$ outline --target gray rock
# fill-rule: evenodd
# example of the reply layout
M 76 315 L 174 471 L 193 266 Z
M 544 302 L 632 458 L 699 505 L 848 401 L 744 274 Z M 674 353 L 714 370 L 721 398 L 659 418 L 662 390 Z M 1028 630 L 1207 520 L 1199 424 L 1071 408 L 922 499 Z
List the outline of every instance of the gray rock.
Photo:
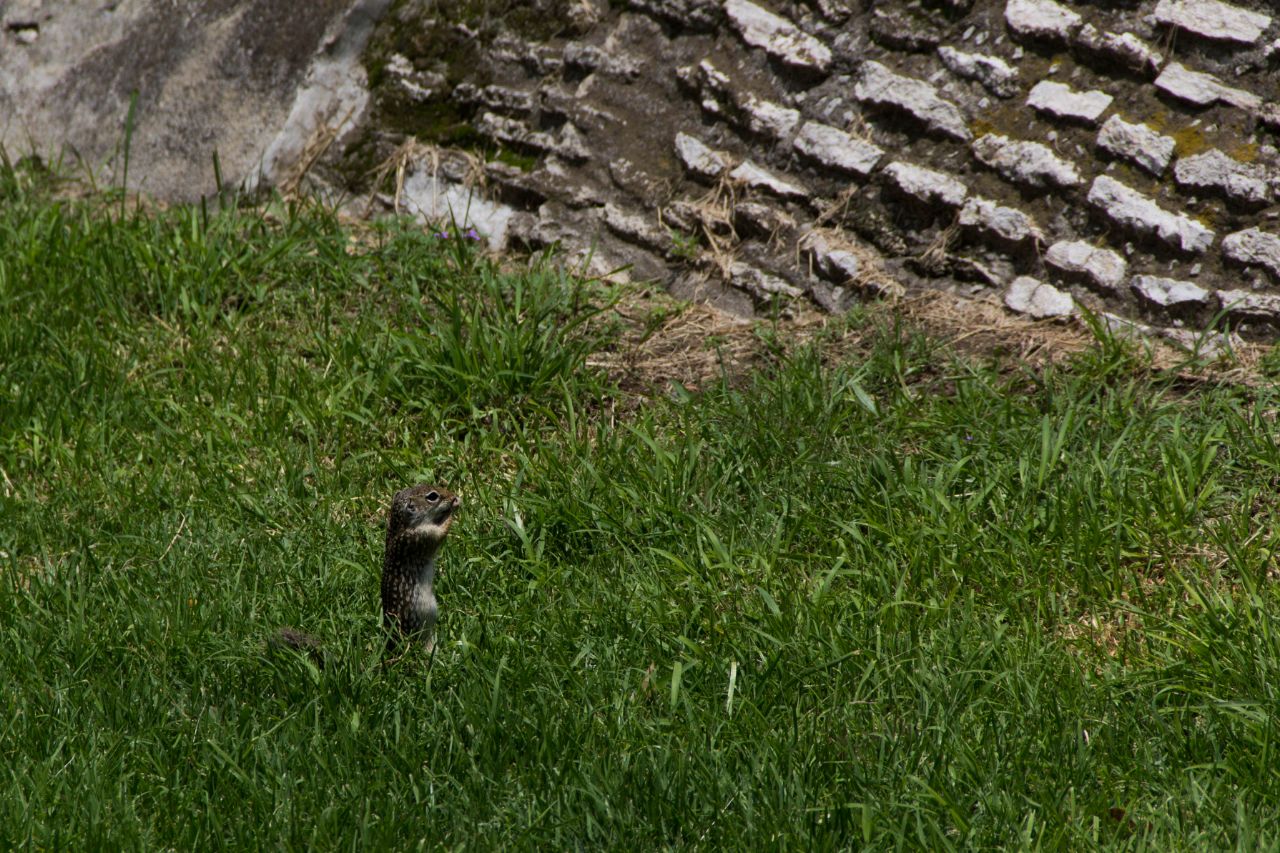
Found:
M 861 273 L 860 261 L 855 253 L 846 249 L 838 248 L 831 239 L 816 231 L 811 231 L 801 240 L 801 245 L 809 254 L 816 268 L 823 277 L 837 285 L 846 285 L 855 281 Z
M 941 39 L 941 32 L 927 20 L 918 15 L 909 14 L 902 11 L 877 8 L 873 10 L 869 30 L 870 37 L 879 44 L 892 49 L 914 52 L 930 52 L 936 49 Z
M 1137 73 L 1154 74 L 1159 68 L 1163 61 L 1162 55 L 1137 36 L 1128 32 L 1118 34 L 1099 30 L 1091 24 L 1086 24 L 1076 34 L 1073 42 L 1075 46 Z
M 1078 92 L 1063 84 L 1048 80 L 1039 82 L 1030 92 L 1026 102 L 1032 108 L 1058 118 L 1078 121 L 1093 125 L 1110 106 L 1114 98 L 1101 91 Z
M 1043 242 L 1045 238 L 1043 233 L 1031 217 L 1018 209 L 1002 206 L 991 200 L 977 197 L 969 197 L 965 202 L 958 216 L 958 225 L 976 230 L 1006 245 L 1018 246 L 1030 241 Z
M 1223 241 L 1222 250 L 1225 257 L 1241 265 L 1262 267 L 1276 280 L 1280 282 L 1280 235 L 1264 232 L 1257 228 L 1252 228 L 1226 236 Z
M 740 236 L 745 235 L 755 235 L 771 239 L 776 236 L 786 234 L 796 227 L 796 220 L 785 212 L 769 205 L 750 201 L 736 203 L 732 212 L 734 225 Z
M 1132 278 L 1130 285 L 1134 291 L 1147 302 L 1160 308 L 1201 307 L 1208 305 L 1210 297 L 1210 292 L 1191 282 L 1147 275 L 1139 275 Z
M 630 8 L 673 23 L 695 32 L 714 31 L 723 23 L 723 11 L 718 0 L 626 0 L 625 5 Z
M 1010 285 L 1003 299 L 1007 307 L 1016 312 L 1040 319 L 1069 316 L 1075 312 L 1075 303 L 1071 296 L 1050 285 L 1031 277 L 1023 276 L 1015 279 Z
M 1009 0 L 1006 6 L 1005 17 L 1008 27 L 1017 35 L 1028 38 L 1065 41 L 1081 26 L 1082 20 L 1079 14 L 1051 0 Z
M 1156 176 L 1162 175 L 1172 159 L 1175 151 L 1176 143 L 1172 138 L 1160 134 L 1144 125 L 1132 124 L 1115 115 L 1104 124 L 1097 138 L 1099 147 L 1116 157 L 1131 161 Z
M 1280 133 L 1280 103 L 1267 103 L 1260 108 L 1259 115 L 1260 120 L 1269 128 L 1273 131 Z
M 631 57 L 609 53 L 597 46 L 571 42 L 564 47 L 563 60 L 566 66 L 588 72 L 597 72 L 622 78 L 631 79 L 638 77 L 641 71 L 641 64 Z
M 676 134 L 674 144 L 677 155 L 687 171 L 698 177 L 706 179 L 717 179 L 728 167 L 726 158 L 719 152 L 712 149 L 693 136 L 681 132 Z
M 1264 205 L 1271 199 L 1271 191 L 1266 170 L 1259 166 L 1241 163 L 1215 148 L 1201 154 L 1179 159 L 1174 168 L 1174 177 L 1179 186 L 1196 190 L 1208 189 L 1225 195 L 1231 200 L 1248 205 Z
M 1154 12 L 1155 21 L 1165 25 L 1177 27 L 1205 38 L 1236 42 L 1250 45 L 1255 44 L 1272 22 L 1269 16 L 1214 0 L 1160 0 Z
M 960 141 L 967 141 L 973 138 L 961 112 L 955 105 L 941 98 L 932 85 L 912 78 L 896 74 L 878 62 L 870 60 L 863 63 L 859 77 L 854 88 L 854 95 L 860 102 L 899 109 L 909 114 L 933 131 Z
M 1256 293 L 1252 291 L 1235 289 L 1237 290 L 1220 290 L 1215 293 L 1220 308 L 1234 317 L 1270 321 L 1280 320 L 1280 294 Z
M 1215 233 L 1192 219 L 1163 210 L 1155 202 L 1133 189 L 1103 174 L 1095 179 L 1089 192 L 1088 201 L 1105 216 L 1117 225 L 1139 234 L 1151 236 L 1180 251 L 1188 253 L 1199 253 L 1208 249 L 1214 241 Z
M 1035 188 L 1054 187 L 1071 188 L 1082 184 L 1082 177 L 1074 165 L 1061 159 L 1049 148 L 1039 143 L 1013 140 L 997 134 L 987 134 L 974 141 L 972 149 L 978 160 L 1013 182 Z
M 388 78 L 392 79 L 409 100 L 424 103 L 428 101 L 438 92 L 447 88 L 446 78 L 439 73 L 418 71 L 404 54 L 394 53 L 388 57 L 385 68 Z M 458 98 L 458 92 L 464 84 L 454 88 L 454 96 Z
M 738 100 L 738 105 L 745 115 L 748 128 L 755 133 L 781 140 L 788 139 L 801 119 L 798 111 L 757 97 L 749 93 Z
M 1210 74 L 1191 71 L 1180 63 L 1170 61 L 1154 82 L 1155 86 L 1170 95 L 1200 107 L 1206 107 L 1221 102 L 1250 111 L 1259 111 L 1264 103 L 1261 98 L 1249 92 L 1227 86 Z
M 1145 339 L 1153 337 L 1157 334 L 1157 330 L 1152 326 L 1132 320 L 1107 312 L 1102 312 L 1098 315 L 1108 332 L 1118 337 L 1141 343 L 1146 343 Z
M 1238 346 L 1239 337 L 1229 332 L 1222 332 L 1211 330 L 1200 331 L 1178 328 L 1163 328 L 1155 331 L 1158 337 L 1186 351 L 1202 358 L 1215 359 L 1228 355 Z
M 948 46 L 938 47 L 938 56 L 947 68 L 959 76 L 967 79 L 976 80 L 997 96 L 1004 98 L 1013 97 L 1019 90 L 1018 75 L 1016 70 L 998 57 L 964 52 Z
M 533 130 L 520 120 L 485 112 L 476 123 L 476 130 L 486 137 L 505 144 L 558 155 L 572 161 L 583 161 L 589 158 L 590 151 L 573 123 L 566 123 L 553 133 Z
M 797 298 L 803 295 L 803 291 L 790 284 L 780 277 L 767 273 L 752 265 L 736 260 L 730 266 L 730 281 L 733 286 L 748 293 L 757 301 L 766 302 L 773 297 L 780 296 L 788 298 Z
M 1047 265 L 1066 275 L 1081 277 L 1097 288 L 1115 293 L 1119 292 L 1127 271 L 1127 263 L 1122 256 L 1112 251 L 1094 246 L 1082 241 L 1062 241 L 1052 245 L 1045 254 L 1044 260 Z
M 803 126 L 793 142 L 796 150 L 808 157 L 826 166 L 856 175 L 862 179 L 868 177 L 884 156 L 884 150 L 870 143 L 856 138 L 834 127 L 811 121 Z
M 602 208 L 602 218 L 607 228 L 617 236 L 646 248 L 665 253 L 670 250 L 672 243 L 670 234 L 642 214 L 625 211 L 616 205 L 609 203 Z
M 884 275 L 868 275 L 859 256 L 850 244 L 833 232 L 811 230 L 799 241 L 800 248 L 806 252 L 813 266 L 821 277 L 836 286 L 831 301 L 841 305 L 844 301 L 845 288 L 853 287 L 880 298 L 898 298 L 905 294 L 905 288 L 899 283 Z
M 927 205 L 940 204 L 955 208 L 963 204 L 968 192 L 967 187 L 952 176 L 932 170 L 903 162 L 895 162 L 884 168 L 884 174 L 900 191 Z
M 466 83 L 462 83 L 452 89 L 452 98 L 457 101 L 477 104 L 491 110 L 508 115 L 524 117 L 531 115 L 535 107 L 535 92 L 494 85 L 479 87 Z
M 746 0 L 725 0 L 724 11 L 747 44 L 763 49 L 771 55 L 792 66 L 824 72 L 831 62 L 831 52 L 823 43 L 801 31 L 790 21 Z
M 808 198 L 809 194 L 808 190 L 786 179 L 779 177 L 748 160 L 743 162 L 730 172 L 729 176 L 734 180 L 783 198 L 796 199 Z
M 678 77 L 700 92 L 710 92 L 719 97 L 729 97 L 732 91 L 731 81 L 727 74 L 718 69 L 710 60 L 703 59 L 695 66 L 683 67 L 677 70 Z
M 511 224 L 516 211 L 513 207 L 491 201 L 474 188 L 444 180 L 429 163 L 420 162 L 415 164 L 405 179 L 400 196 L 401 203 L 406 211 L 419 220 L 430 224 L 455 223 L 462 229 L 475 228 L 492 250 L 499 251 L 506 248 Z

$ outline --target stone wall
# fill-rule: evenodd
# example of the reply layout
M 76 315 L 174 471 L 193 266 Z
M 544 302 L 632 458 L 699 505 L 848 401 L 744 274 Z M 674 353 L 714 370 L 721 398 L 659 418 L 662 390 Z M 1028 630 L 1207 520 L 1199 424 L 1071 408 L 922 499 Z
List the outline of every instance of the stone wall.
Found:
M 1011 309 L 1040 317 L 1075 312 L 1081 304 L 1121 324 L 1120 315 L 1179 340 L 1226 317 L 1240 330 L 1269 335 L 1280 316 L 1280 26 L 1266 4 L 1183 0 L 1071 4 L 1042 0 L 815 0 L 756 4 L 750 0 L 628 0 L 574 4 L 577 15 L 552 36 L 530 39 L 494 23 L 465 32 L 474 46 L 461 69 L 432 51 L 415 56 L 408 34 L 416 27 L 450 27 L 407 2 L 389 22 L 398 39 L 375 39 L 386 74 L 376 97 L 399 115 L 434 114 L 446 98 L 470 155 L 437 152 L 402 165 L 420 178 L 399 203 L 434 214 L 470 195 L 487 203 L 475 218 L 483 230 L 534 248 L 555 243 L 591 255 L 598 270 L 630 263 L 633 273 L 747 313 L 801 297 L 836 312 L 864 294 L 927 286 L 1000 295 Z M 364 143 L 386 157 L 404 137 L 383 124 Z

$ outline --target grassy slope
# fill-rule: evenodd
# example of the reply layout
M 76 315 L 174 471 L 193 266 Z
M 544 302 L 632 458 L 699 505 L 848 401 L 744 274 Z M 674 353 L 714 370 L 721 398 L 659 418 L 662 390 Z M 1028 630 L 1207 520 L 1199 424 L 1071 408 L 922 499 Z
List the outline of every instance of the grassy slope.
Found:
M 1216 848 L 1277 841 L 1279 639 L 1273 553 L 1276 396 L 1219 387 L 1184 396 L 1107 344 L 1066 370 L 1001 374 L 899 330 L 881 328 L 866 359 L 829 365 L 821 340 L 738 383 L 655 400 L 618 424 L 603 415 L 606 383 L 582 365 L 604 327 L 580 324 L 589 294 L 549 269 L 500 277 L 460 245 L 391 229 L 358 244 L 321 211 L 283 210 L 274 218 L 184 209 L 121 219 L 46 197 L 27 172 L 0 179 L 0 629 L 0 773 L 0 846 L 288 846 L 415 845 L 836 847 L 1119 844 Z M 393 489 L 422 478 L 457 486 L 467 501 L 444 558 L 442 646 L 434 661 L 380 667 L 376 591 L 383 503 Z M 289 623 L 323 636 L 337 661 L 321 672 L 300 659 L 264 657 L 263 637 Z

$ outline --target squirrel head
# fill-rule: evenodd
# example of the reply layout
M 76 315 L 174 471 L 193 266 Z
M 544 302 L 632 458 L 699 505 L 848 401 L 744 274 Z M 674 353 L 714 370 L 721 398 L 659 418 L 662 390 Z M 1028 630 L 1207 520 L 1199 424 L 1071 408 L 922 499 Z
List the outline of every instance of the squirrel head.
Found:
M 437 544 L 444 539 L 452 522 L 454 512 L 461 502 L 460 498 L 442 487 L 420 484 L 395 493 L 388 515 L 388 539 L 406 537 L 432 544 Z

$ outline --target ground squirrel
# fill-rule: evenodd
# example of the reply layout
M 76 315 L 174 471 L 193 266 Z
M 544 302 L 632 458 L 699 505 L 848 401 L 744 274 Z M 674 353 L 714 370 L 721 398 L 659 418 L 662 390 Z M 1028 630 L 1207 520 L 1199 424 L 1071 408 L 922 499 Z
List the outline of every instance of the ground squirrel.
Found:
M 381 578 L 381 603 L 389 653 L 396 653 L 405 641 L 422 641 L 429 652 L 434 648 L 434 629 L 438 609 L 433 587 L 437 553 L 446 536 L 461 498 L 443 488 L 422 483 L 395 493 L 388 511 L 385 548 Z M 309 636 L 290 627 L 280 630 L 268 643 L 274 649 L 285 648 L 306 652 L 318 663 L 323 663 L 321 643 Z
M 386 542 L 381 581 L 381 597 L 384 627 L 388 633 L 387 650 L 395 653 L 403 640 L 422 639 L 428 651 L 434 648 L 434 628 L 437 616 L 437 604 L 433 587 L 437 552 L 446 536 L 461 499 L 443 488 L 421 484 L 395 493 L 388 514 Z

